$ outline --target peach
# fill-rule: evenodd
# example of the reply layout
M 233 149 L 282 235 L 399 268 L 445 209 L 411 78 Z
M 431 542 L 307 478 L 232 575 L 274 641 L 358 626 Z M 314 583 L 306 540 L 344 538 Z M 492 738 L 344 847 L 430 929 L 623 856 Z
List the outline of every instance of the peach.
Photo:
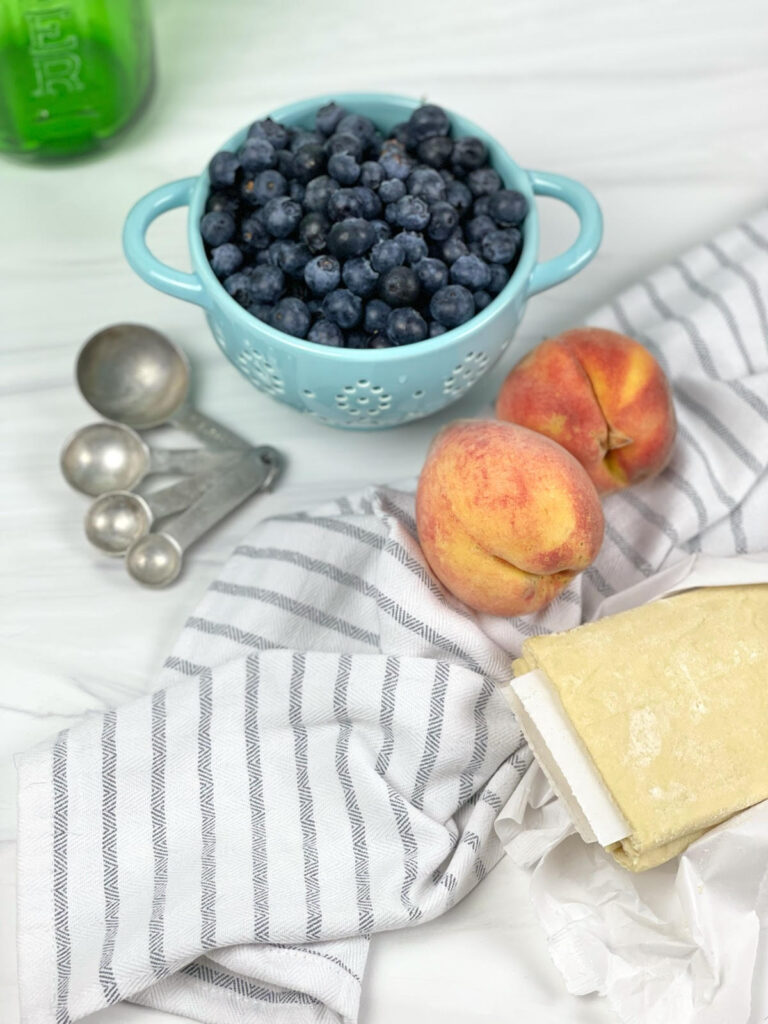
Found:
M 541 610 L 580 571 L 594 561 L 602 541 L 604 520 L 598 495 L 583 467 L 561 446 L 526 428 L 497 421 L 466 420 L 447 425 L 434 439 L 420 477 L 416 497 L 416 516 L 420 543 L 430 568 L 445 587 L 464 603 L 481 612 L 507 616 L 525 614 Z
M 671 391 L 662 369 L 645 347 L 627 336 L 602 328 L 585 327 L 569 330 L 540 344 L 515 366 L 504 381 L 496 405 L 497 416 L 544 434 L 566 448 L 585 468 L 599 492 L 603 494 L 632 485 L 659 473 L 669 462 L 676 434 L 676 420 Z

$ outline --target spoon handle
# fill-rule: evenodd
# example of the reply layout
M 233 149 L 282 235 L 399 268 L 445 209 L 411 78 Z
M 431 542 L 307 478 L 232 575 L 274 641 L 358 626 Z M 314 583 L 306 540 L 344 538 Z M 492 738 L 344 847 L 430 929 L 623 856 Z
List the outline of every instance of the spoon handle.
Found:
M 252 447 L 250 443 L 215 420 L 189 405 L 183 404 L 174 413 L 171 420 L 174 424 L 193 433 L 201 440 L 210 447 L 217 450 L 246 450 Z
M 182 551 L 197 541 L 221 519 L 254 493 L 268 489 L 283 469 L 283 459 L 275 449 L 268 447 L 261 447 L 250 450 L 235 462 L 215 474 L 215 486 L 209 489 L 197 500 L 162 530 L 176 542 Z
M 189 475 L 206 471 L 225 465 L 232 459 L 238 457 L 236 453 L 213 452 L 205 449 L 179 449 L 151 448 L 149 459 L 149 472 L 159 474 L 182 474 Z
M 150 510 L 154 521 L 183 511 L 200 498 L 217 483 L 218 473 L 215 468 L 188 478 L 148 494 L 144 499 Z

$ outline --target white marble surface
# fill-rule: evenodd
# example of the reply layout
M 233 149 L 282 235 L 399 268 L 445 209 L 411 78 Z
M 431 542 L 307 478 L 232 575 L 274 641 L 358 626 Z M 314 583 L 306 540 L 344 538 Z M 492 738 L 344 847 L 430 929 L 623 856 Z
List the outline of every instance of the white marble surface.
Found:
M 13 917 L 14 753 L 82 716 L 147 691 L 175 635 L 228 550 L 259 516 L 418 471 L 427 443 L 443 419 L 474 411 L 494 393 L 503 374 L 524 346 L 580 320 L 587 311 L 668 255 L 726 225 L 765 201 L 768 27 L 763 0 L 474 0 L 389 0 L 384 5 L 343 0 L 259 0 L 164 0 L 155 7 L 160 69 L 157 94 L 143 121 L 106 156 L 58 169 L 0 164 L 0 475 L 4 490 L 0 509 L 0 1020 L 17 1024 Z M 423 95 L 462 111 L 500 137 L 520 163 L 573 175 L 592 187 L 603 207 L 606 224 L 604 246 L 594 263 L 574 280 L 532 301 L 514 348 L 486 382 L 443 416 L 381 434 L 349 435 L 325 429 L 254 391 L 220 356 L 197 309 L 155 292 L 132 275 L 120 254 L 120 226 L 132 200 L 163 181 L 198 172 L 218 143 L 240 124 L 290 99 L 334 89 L 378 89 Z M 200 404 L 253 439 L 276 444 L 290 456 L 290 469 L 277 493 L 233 515 L 191 558 L 186 575 L 173 589 L 157 593 L 138 591 L 119 565 L 88 551 L 80 529 L 85 500 L 65 488 L 58 475 L 57 454 L 64 435 L 93 417 L 72 386 L 73 359 L 82 340 L 102 324 L 125 319 L 150 322 L 182 342 L 193 359 Z M 375 939 L 361 1024 L 499 1021 L 598 1023 L 614 1019 L 601 1000 L 569 997 L 549 959 L 526 898 L 526 877 L 504 862 L 465 903 L 439 922 Z M 184 266 L 183 214 L 177 211 L 156 224 L 151 237 L 159 255 Z M 570 214 L 548 201 L 541 205 L 545 256 L 567 246 L 575 225 Z M 120 1005 L 92 1018 L 94 1024 L 159 1024 L 171 1017 Z

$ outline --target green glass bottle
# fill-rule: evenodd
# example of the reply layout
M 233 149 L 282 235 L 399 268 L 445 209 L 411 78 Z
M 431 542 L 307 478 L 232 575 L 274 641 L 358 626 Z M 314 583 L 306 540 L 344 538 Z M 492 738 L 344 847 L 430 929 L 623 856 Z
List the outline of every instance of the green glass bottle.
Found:
M 0 152 L 41 157 L 63 157 L 87 152 L 105 142 L 136 118 L 150 94 L 153 80 L 153 51 L 150 20 L 146 0 L 0 0 Z

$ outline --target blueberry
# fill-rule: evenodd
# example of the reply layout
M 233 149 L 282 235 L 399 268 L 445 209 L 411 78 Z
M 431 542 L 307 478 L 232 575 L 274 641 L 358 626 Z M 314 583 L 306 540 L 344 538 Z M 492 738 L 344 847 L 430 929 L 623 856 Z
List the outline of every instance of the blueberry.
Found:
M 272 144 L 275 149 L 284 149 L 287 145 L 289 141 L 289 133 L 287 128 L 269 118 L 254 122 L 250 127 L 248 133 L 248 138 L 259 138 L 264 139 Z
M 325 150 L 329 157 L 336 153 L 345 153 L 353 156 L 359 163 L 363 157 L 364 147 L 362 140 L 357 136 L 350 133 L 339 133 L 337 132 L 328 139 L 325 144 Z
M 446 286 L 449 282 L 449 270 L 444 262 L 435 258 L 424 258 L 417 263 L 414 268 L 422 289 L 430 294 Z
M 301 204 L 303 204 L 305 193 L 305 186 L 296 180 L 289 181 L 289 189 L 288 194 L 291 199 Z
M 418 167 L 409 175 L 407 183 L 409 194 L 422 199 L 429 204 L 445 199 L 446 189 L 445 183 L 437 171 L 429 167 Z
M 357 217 L 351 217 L 343 220 L 333 225 L 329 233 L 327 242 L 329 251 L 340 259 L 363 255 L 375 242 L 375 233 L 369 222 Z
M 254 175 L 260 171 L 275 167 L 277 162 L 276 152 L 272 144 L 264 139 L 250 138 L 241 146 L 239 157 L 244 172 L 248 175 Z
M 482 167 L 486 162 L 488 155 L 486 146 L 480 139 L 470 136 L 466 136 L 455 140 L 452 156 L 452 163 L 455 168 L 466 171 L 470 171 Z
M 318 109 L 315 116 L 316 129 L 326 135 L 331 135 L 336 129 L 338 124 L 347 112 L 344 108 L 335 102 L 331 101 Z
M 232 243 L 225 243 L 214 248 L 211 253 L 210 260 L 211 267 L 216 275 L 220 278 L 228 277 L 236 272 L 243 262 L 243 256 L 238 246 Z
M 377 241 L 388 240 L 391 236 L 391 228 L 385 221 L 379 219 L 370 221 L 371 226 L 374 230 Z
M 407 137 L 408 143 L 412 148 L 416 148 L 423 141 L 434 136 L 449 136 L 451 128 L 450 122 L 445 112 L 441 107 L 431 104 L 425 104 L 414 111 L 409 119 Z
M 322 174 L 326 163 L 326 154 L 322 146 L 314 143 L 307 143 L 296 149 L 293 160 L 294 174 L 297 180 L 303 184 L 307 184 L 310 180 Z
M 473 295 L 468 289 L 460 285 L 453 284 L 440 289 L 432 296 L 429 309 L 432 317 L 448 329 L 458 326 L 471 318 L 475 311 Z
M 476 290 L 474 293 L 474 298 L 476 311 L 478 312 L 486 308 L 492 300 L 492 297 L 487 290 Z
M 419 280 L 414 270 L 410 267 L 398 266 L 385 273 L 381 278 L 379 284 L 379 295 L 392 307 L 410 306 L 416 303 L 420 292 Z
M 395 347 L 394 343 L 383 333 L 377 333 L 371 337 L 368 347 L 373 350 L 386 349 Z
M 489 214 L 500 227 L 514 227 L 522 223 L 528 213 L 528 203 L 526 197 L 518 191 L 507 189 L 501 189 L 489 197 Z
M 326 209 L 327 214 L 332 221 L 340 221 L 349 218 L 360 218 L 362 214 L 362 203 L 351 188 L 340 188 L 329 196 Z
M 393 237 L 402 246 L 405 251 L 407 264 L 411 265 L 428 256 L 428 246 L 422 235 L 411 231 L 402 231 Z
M 402 146 L 406 146 L 409 129 L 409 125 L 407 121 L 395 124 L 389 133 L 389 138 L 398 141 Z
M 413 161 L 407 154 L 404 148 L 395 143 L 389 148 L 383 150 L 378 160 L 388 178 L 407 179 L 413 168 Z
M 284 246 L 279 259 L 279 265 L 290 277 L 303 279 L 304 269 L 306 265 L 312 257 L 310 250 L 304 243 L 289 242 Z
M 447 329 L 446 327 L 438 322 L 433 320 L 429 325 L 429 337 L 432 338 L 446 333 Z
M 385 206 L 384 213 L 385 222 L 389 225 L 393 225 L 399 228 L 397 208 L 397 203 L 390 203 Z
M 302 208 L 298 203 L 286 197 L 270 199 L 264 208 L 264 223 L 271 234 L 277 238 L 286 238 L 296 229 L 302 217 Z
M 233 185 L 240 166 L 239 160 L 236 154 L 228 151 L 222 151 L 215 154 L 209 164 L 209 180 L 212 188 L 225 188 Z
M 267 264 L 274 265 L 271 258 L 270 253 L 268 248 L 264 248 L 256 251 L 254 254 L 248 254 L 251 261 L 254 266 Z
M 284 252 L 286 248 L 293 244 L 287 239 L 278 239 L 271 242 L 267 250 L 269 259 L 266 262 L 275 267 L 281 267 Z
M 264 205 L 272 199 L 286 195 L 288 187 L 285 177 L 278 170 L 270 169 L 261 172 L 254 177 L 249 177 L 243 180 L 241 191 L 244 199 L 253 205 Z
M 444 166 L 452 154 L 453 148 L 453 140 L 445 136 L 433 136 L 421 142 L 417 149 L 418 158 L 431 167 L 436 168 L 440 168 Z
M 472 204 L 472 213 L 473 217 L 482 216 L 488 216 L 490 208 L 490 195 L 482 195 L 477 198 L 475 198 Z
M 381 151 L 382 146 L 384 142 L 384 135 L 380 130 L 376 129 L 365 143 L 365 155 L 368 160 L 375 162 Z
M 203 216 L 200 223 L 200 232 L 205 242 L 211 246 L 218 246 L 227 242 L 233 237 L 235 230 L 235 221 L 231 214 L 221 211 L 212 211 Z
M 375 244 L 371 253 L 371 263 L 374 269 L 380 273 L 385 273 L 397 266 L 402 265 L 405 261 L 405 252 L 400 243 L 394 240 L 385 240 Z
M 430 221 L 430 209 L 425 201 L 411 195 L 404 195 L 395 205 L 397 222 L 406 230 L 413 231 L 422 231 Z
M 325 142 L 325 138 L 321 133 L 300 128 L 291 129 L 291 135 L 288 148 L 294 155 L 306 145 L 313 145 L 323 147 Z
M 316 297 L 314 298 L 308 298 L 304 300 L 311 314 L 319 316 L 322 308 L 322 300 Z
M 312 253 L 317 253 L 326 248 L 327 234 L 331 224 L 321 212 L 310 212 L 303 217 L 299 226 L 299 237 L 307 246 Z
M 304 338 L 307 334 L 311 321 L 311 315 L 305 303 L 296 297 L 287 297 L 280 300 L 274 307 L 270 322 L 273 327 L 295 337 Z
M 450 271 L 451 282 L 462 285 L 474 291 L 487 288 L 491 280 L 490 268 L 483 260 L 474 255 L 470 254 L 458 258 L 452 265 Z
M 393 309 L 390 313 L 387 320 L 386 333 L 389 339 L 396 344 L 409 344 L 423 340 L 427 337 L 428 331 L 426 322 L 417 310 L 407 307 Z
M 358 185 L 353 188 L 354 194 L 360 203 L 363 217 L 368 220 L 376 219 L 382 210 L 382 204 L 377 194 L 371 189 L 367 187 Z
M 227 212 L 233 216 L 237 215 L 239 208 L 239 200 L 237 196 L 228 191 L 212 191 L 208 197 L 205 208 L 206 212 Z
M 226 290 L 231 297 L 241 305 L 246 307 L 254 300 L 252 279 L 250 274 L 241 271 L 233 274 L 224 279 L 223 283 Z
M 384 171 L 380 164 L 374 160 L 368 160 L 361 165 L 360 182 L 363 186 L 374 190 L 378 189 L 384 179 Z
M 253 268 L 251 274 L 252 294 L 255 301 L 263 303 L 275 303 L 285 291 L 285 280 L 283 272 L 279 267 L 263 265 Z
M 467 254 L 469 250 L 461 235 L 461 232 L 457 231 L 442 243 L 442 258 L 446 263 L 451 264 L 461 256 Z
M 251 302 L 247 308 L 249 313 L 258 319 L 266 323 L 270 323 L 273 307 L 272 303 Z
M 362 115 L 351 113 L 343 117 L 336 126 L 336 131 L 340 133 L 348 133 L 356 136 L 362 140 L 367 141 L 372 137 L 376 130 L 374 123 L 367 117 Z
M 326 254 L 315 257 L 308 261 L 304 269 L 304 280 L 315 295 L 325 295 L 338 287 L 341 279 L 341 275 L 339 262 L 332 256 Z
M 294 175 L 294 154 L 287 150 L 278 150 L 276 153 L 276 169 L 285 177 L 290 180 Z
M 478 242 L 489 232 L 496 230 L 495 222 L 488 216 L 481 215 L 468 221 L 465 226 L 465 234 L 466 238 L 469 243 Z
M 308 211 L 325 213 L 330 196 L 340 188 L 338 182 L 326 175 L 321 175 L 309 182 L 306 186 L 304 200 L 304 205 Z
M 446 200 L 457 209 L 461 216 L 472 206 L 473 195 L 467 185 L 460 181 L 451 181 L 446 188 Z
M 359 323 L 362 313 L 362 299 L 347 289 L 338 289 L 329 293 L 323 300 L 322 311 L 325 317 L 343 328 L 347 329 L 355 326 Z
M 437 241 L 443 241 L 453 234 L 459 223 L 459 212 L 446 201 L 434 202 L 430 207 L 430 218 L 427 233 L 429 237 Z
M 352 155 L 347 153 L 335 153 L 330 158 L 328 162 L 328 172 L 331 177 L 338 181 L 340 185 L 349 186 L 355 184 L 360 176 L 361 170 L 360 166 Z
M 344 347 L 344 336 L 342 331 L 338 325 L 326 319 L 320 319 L 311 327 L 307 336 L 309 340 L 318 344 L 334 347 Z
M 502 182 L 500 177 L 494 169 L 490 167 L 482 167 L 470 172 L 467 178 L 467 182 L 472 193 L 477 196 L 481 196 L 490 195 L 495 192 L 499 191 L 502 187 Z
M 372 266 L 370 261 L 363 256 L 347 260 L 342 269 L 342 279 L 347 288 L 356 295 L 363 297 L 370 295 L 375 289 L 380 276 Z
M 352 349 L 365 349 L 369 347 L 370 343 L 373 339 L 366 331 L 351 331 L 347 334 L 346 339 L 345 347 Z
M 503 264 L 509 264 L 517 255 L 521 245 L 521 235 L 518 229 L 514 228 L 493 230 L 484 235 L 481 244 L 483 256 L 488 262 Z
M 372 299 L 365 305 L 364 322 L 365 330 L 370 333 L 374 333 L 385 330 L 388 317 L 392 309 L 389 304 L 380 299 Z
M 489 264 L 491 275 L 491 281 L 487 289 L 491 295 L 497 295 L 505 286 L 509 279 L 509 273 L 503 265 L 495 263 Z
M 457 179 L 452 171 L 447 168 L 441 168 L 439 171 L 440 174 L 445 183 L 448 184 Z
M 389 178 L 381 182 L 379 189 L 379 196 L 384 203 L 394 203 L 406 194 L 406 186 L 403 180 L 399 178 Z

